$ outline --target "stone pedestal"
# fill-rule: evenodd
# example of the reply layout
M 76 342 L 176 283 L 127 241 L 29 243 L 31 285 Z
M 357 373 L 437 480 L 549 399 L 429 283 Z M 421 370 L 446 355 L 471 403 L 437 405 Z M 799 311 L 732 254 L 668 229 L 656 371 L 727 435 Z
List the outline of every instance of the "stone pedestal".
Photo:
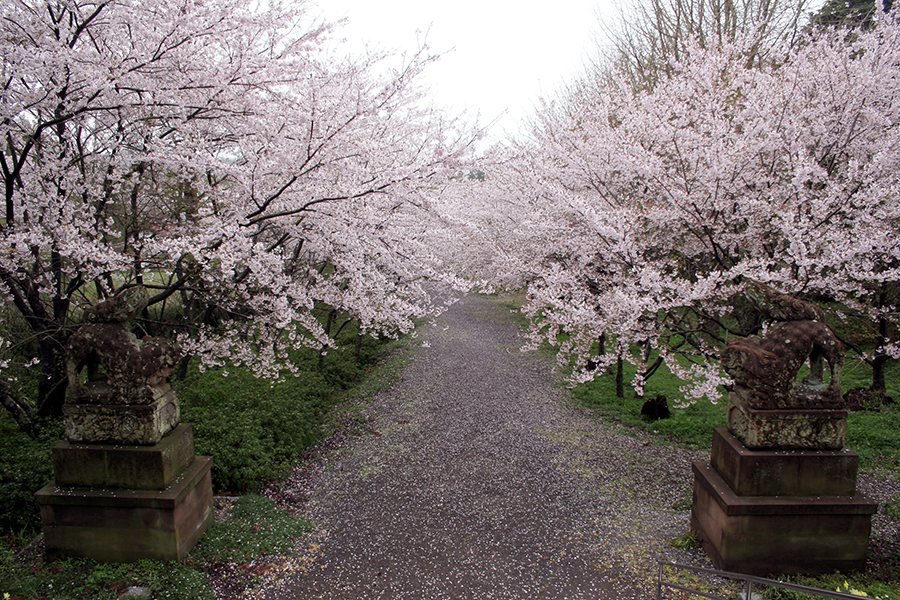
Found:
M 180 416 L 180 408 L 174 391 L 170 390 L 150 403 L 137 405 L 127 404 L 99 404 L 69 401 L 63 405 L 66 436 L 69 442 L 95 444 L 111 443 L 133 445 L 155 445 L 179 424 Z
M 699 536 L 717 569 L 760 575 L 796 573 L 818 573 L 864 569 L 872 516 L 877 511 L 877 504 L 856 490 L 858 456 L 849 450 L 752 450 L 725 428 L 716 428 L 710 462 L 698 461 L 693 464 L 694 482 L 692 528 Z
M 212 458 L 195 456 L 191 425 L 181 424 L 155 445 L 113 445 L 60 442 L 53 450 L 55 479 L 34 495 L 41 509 L 47 559 L 70 557 L 85 557 L 104 562 L 128 562 L 140 559 L 182 560 L 213 520 L 211 474 Z
M 847 411 L 830 409 L 772 409 L 762 410 L 751 408 L 741 399 L 739 394 L 731 393 L 729 400 L 727 416 L 728 429 L 749 448 L 754 449 L 774 448 L 800 450 L 839 450 L 845 446 L 847 427 Z

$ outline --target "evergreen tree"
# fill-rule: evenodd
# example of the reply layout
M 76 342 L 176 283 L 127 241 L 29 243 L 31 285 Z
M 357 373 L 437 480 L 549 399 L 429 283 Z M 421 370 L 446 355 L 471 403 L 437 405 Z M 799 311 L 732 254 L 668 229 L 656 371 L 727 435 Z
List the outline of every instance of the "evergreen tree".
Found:
M 858 27 L 862 29 L 870 29 L 874 22 L 874 16 L 877 10 L 877 4 L 875 0 L 828 0 L 812 18 L 812 22 L 820 27 L 841 26 Z M 884 12 L 889 12 L 892 5 L 892 0 L 884 0 L 883 5 Z

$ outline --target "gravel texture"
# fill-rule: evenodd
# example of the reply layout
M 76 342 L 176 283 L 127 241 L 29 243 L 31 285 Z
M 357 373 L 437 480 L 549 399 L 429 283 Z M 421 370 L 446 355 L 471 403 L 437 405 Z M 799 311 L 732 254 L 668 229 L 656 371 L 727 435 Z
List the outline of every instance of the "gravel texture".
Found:
M 269 571 L 257 596 L 272 598 L 428 598 L 514 599 L 531 598 L 605 599 L 645 597 L 659 556 L 678 553 L 664 542 L 689 531 L 690 461 L 702 455 L 652 444 L 617 427 L 604 425 L 566 404 L 567 394 L 546 355 L 520 352 L 524 340 L 509 310 L 487 299 L 470 296 L 460 300 L 418 336 L 415 356 L 395 386 L 374 398 L 366 409 L 370 417 L 367 434 L 349 440 L 341 449 L 299 468 L 294 481 L 280 482 L 292 495 L 309 498 L 304 510 L 317 526 L 295 556 Z
M 260 587 L 246 597 L 288 599 L 612 599 L 651 597 L 657 562 L 660 558 L 711 567 L 702 551 L 675 549 L 666 542 L 689 531 L 692 460 L 708 458 L 708 453 L 653 443 L 644 434 L 599 421 L 573 406 L 545 354 L 520 352 L 523 341 L 514 314 L 489 299 L 467 295 L 418 334 L 412 360 L 396 384 L 367 402 L 364 434 L 330 441 L 269 492 L 283 506 L 302 511 L 314 522 L 317 530 L 301 541 L 296 554 L 269 568 Z M 878 495 L 898 492 L 895 484 Z M 865 483 L 868 492 L 879 487 Z

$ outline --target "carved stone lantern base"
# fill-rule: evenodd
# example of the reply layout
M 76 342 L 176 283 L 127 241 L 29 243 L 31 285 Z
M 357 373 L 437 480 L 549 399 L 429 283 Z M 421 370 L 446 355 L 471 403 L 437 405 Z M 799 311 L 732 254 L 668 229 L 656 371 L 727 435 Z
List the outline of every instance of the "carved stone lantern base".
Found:
M 718 569 L 758 575 L 799 573 L 814 574 L 840 570 L 845 572 L 865 569 L 872 514 L 877 511 L 877 504 L 856 490 L 858 456 L 849 450 L 829 451 L 792 450 L 751 450 L 725 428 L 716 428 L 711 460 L 693 463 L 694 483 L 691 529 L 698 534 L 706 551 Z
M 168 561 L 184 559 L 214 518 L 210 472 L 212 458 L 195 456 L 191 425 L 181 424 L 156 445 L 85 444 L 59 443 L 53 450 L 55 479 L 35 494 L 35 499 L 40 506 L 47 558 L 84 557 L 104 562 L 127 562 L 143 559 Z

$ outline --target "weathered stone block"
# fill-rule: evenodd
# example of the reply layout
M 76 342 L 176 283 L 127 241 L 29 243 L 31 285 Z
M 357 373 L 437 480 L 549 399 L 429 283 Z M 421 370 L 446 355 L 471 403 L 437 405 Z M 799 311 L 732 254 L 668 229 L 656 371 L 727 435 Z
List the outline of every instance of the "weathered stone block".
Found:
M 164 490 L 107 490 L 95 488 L 64 487 L 52 482 L 40 490 L 35 497 L 41 509 L 46 555 L 49 560 L 68 557 L 84 557 L 103 562 L 128 562 L 141 559 L 168 560 L 183 560 L 214 518 L 210 472 L 212 458 L 198 457 Z
M 729 397 L 727 416 L 728 429 L 750 449 L 840 450 L 845 446 L 847 427 L 847 410 L 794 409 L 790 410 L 755 410 L 744 405 L 739 397 L 732 393 Z
M 142 445 L 152 445 L 158 443 L 166 434 L 177 426 L 180 418 L 180 408 L 174 391 L 170 390 L 167 394 L 150 404 L 134 405 L 84 404 L 65 403 L 63 407 L 67 440 L 72 443 L 110 443 Z
M 750 450 L 725 428 L 717 428 L 714 432 L 711 459 L 712 466 L 734 492 L 739 496 L 851 496 L 855 495 L 859 455 L 847 449 L 831 451 Z
M 698 461 L 692 465 L 695 478 L 691 528 L 698 534 L 717 569 L 760 575 L 799 573 L 822 573 L 836 570 L 849 571 L 864 569 L 872 516 L 878 505 L 860 493 L 850 497 L 802 496 L 786 497 L 764 496 L 737 496 L 708 462 Z
M 55 481 L 58 486 L 137 489 L 135 490 L 164 490 L 171 484 L 175 477 L 191 464 L 194 458 L 194 447 L 191 424 L 180 424 L 157 444 L 150 446 L 133 445 L 75 444 L 64 441 L 53 447 L 53 458 Z

